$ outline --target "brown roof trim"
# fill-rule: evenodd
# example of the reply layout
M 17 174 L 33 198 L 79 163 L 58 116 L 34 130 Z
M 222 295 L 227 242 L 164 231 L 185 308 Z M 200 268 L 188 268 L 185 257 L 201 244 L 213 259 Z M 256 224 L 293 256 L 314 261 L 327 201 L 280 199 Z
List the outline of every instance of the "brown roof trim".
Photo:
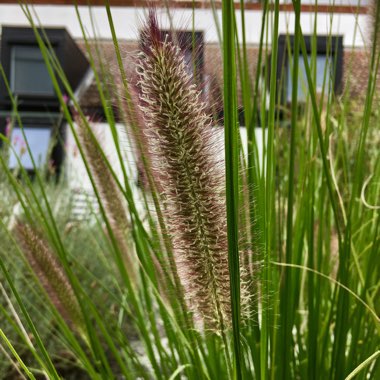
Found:
M 301 11 L 303 12 L 338 13 L 355 13 L 366 14 L 368 11 L 368 7 L 364 6 L 336 5 L 301 5 Z M 88 5 L 90 2 L 92 6 L 104 6 L 105 2 L 104 0 L 78 0 L 74 1 L 62 0 L 28 0 L 27 4 L 44 5 L 68 5 L 76 3 L 79 5 Z M 179 8 L 191 8 L 193 7 L 206 9 L 212 7 L 209 1 L 194 0 L 194 2 L 190 0 L 175 0 L 168 2 L 170 7 Z M 110 6 L 146 7 L 150 4 L 154 3 L 161 4 L 165 4 L 165 2 L 144 0 L 109 0 Z M 257 3 L 248 3 L 244 5 L 246 10 L 261 10 L 261 5 Z M 292 4 L 280 4 L 280 11 L 293 11 L 293 7 Z M 0 4 L 18 4 L 19 0 L 14 1 L 8 0 L 0 0 Z M 215 4 L 216 8 L 221 8 L 221 2 L 216 1 Z M 234 3 L 235 9 L 240 9 L 240 3 Z

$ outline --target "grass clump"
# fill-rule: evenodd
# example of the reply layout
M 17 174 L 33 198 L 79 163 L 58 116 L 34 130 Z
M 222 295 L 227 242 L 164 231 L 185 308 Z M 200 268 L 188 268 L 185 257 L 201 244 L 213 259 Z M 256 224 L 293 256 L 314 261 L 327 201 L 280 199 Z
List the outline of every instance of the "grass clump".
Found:
M 301 53 L 308 91 L 301 108 L 297 106 L 299 64 L 290 62 L 293 101 L 288 105 L 279 100 L 275 65 L 281 2 L 277 0 L 272 7 L 267 0 L 263 3 L 259 74 L 250 77 L 247 41 L 237 33 L 233 3 L 223 1 L 224 118 L 217 122 L 208 112 L 208 99 L 189 69 L 174 35 L 162 33 L 154 11 L 150 11 L 141 31 L 142 40 L 134 62 L 136 72 L 130 77 L 126 74 L 110 8 L 106 7 L 121 78 L 113 82 L 113 75 L 104 75 L 104 64 L 95 76 L 118 161 L 111 162 L 76 100 L 56 60 L 45 44 L 40 44 L 67 121 L 81 155 L 99 208 L 89 203 L 87 219 L 73 222 L 63 176 L 57 188 L 37 167 L 33 181 L 21 167 L 15 172 L 9 169 L 6 155 L 1 155 L 1 235 L 0 258 L 2 293 L 0 309 L 2 370 L 6 376 L 61 378 L 124 379 L 311 379 L 378 379 L 379 316 L 379 220 L 380 169 L 378 151 L 380 117 L 376 83 L 380 59 L 375 38 L 370 52 L 368 87 L 357 104 L 348 90 L 338 94 L 325 80 L 325 97 L 317 93 L 315 75 L 317 56 L 314 48 L 308 57 L 300 21 L 301 2 L 294 1 L 295 49 Z M 123 155 L 113 109 L 107 106 L 116 100 L 109 93 L 118 94 L 128 137 L 134 140 L 137 158 L 144 170 L 144 189 L 138 188 Z M 239 77 L 248 138 L 245 142 L 237 127 L 238 103 L 236 77 Z M 73 117 L 56 79 L 60 79 L 76 112 Z M 222 148 L 220 123 L 225 131 L 225 161 L 219 159 Z M 92 68 L 96 68 L 84 27 L 85 44 Z M 30 12 L 24 8 L 38 39 L 39 31 Z M 262 141 L 257 141 L 254 126 L 260 120 Z M 23 124 L 15 103 L 15 117 Z M 264 65 L 272 53 L 272 66 Z M 121 166 L 121 176 L 116 174 L 115 165 Z M 4 148 L 11 142 L 3 136 Z M 107 86 L 103 86 L 102 75 L 107 78 Z

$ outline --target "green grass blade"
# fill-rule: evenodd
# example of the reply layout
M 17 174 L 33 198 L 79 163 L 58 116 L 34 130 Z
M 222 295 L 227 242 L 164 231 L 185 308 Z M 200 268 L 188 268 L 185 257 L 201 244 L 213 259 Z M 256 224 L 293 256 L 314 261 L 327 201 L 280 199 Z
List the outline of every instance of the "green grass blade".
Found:
M 234 32 L 235 28 L 234 23 L 234 4 L 232 0 L 223 0 L 222 7 L 223 51 L 224 98 L 224 117 L 225 141 L 226 194 L 227 214 L 228 246 L 231 296 L 234 360 L 234 376 L 237 380 L 242 378 L 241 365 L 240 324 L 240 276 L 238 234 L 238 202 L 239 196 L 238 191 L 239 187 L 238 183 L 239 155 L 237 121 L 237 108 L 236 75 Z

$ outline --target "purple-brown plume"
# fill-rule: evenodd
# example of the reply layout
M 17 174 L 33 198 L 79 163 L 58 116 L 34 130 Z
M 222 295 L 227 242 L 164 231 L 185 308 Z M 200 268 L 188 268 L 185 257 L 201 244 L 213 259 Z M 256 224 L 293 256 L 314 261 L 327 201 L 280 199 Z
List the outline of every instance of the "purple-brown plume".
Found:
M 219 131 L 206 111 L 207 105 L 201 101 L 201 95 L 187 69 L 183 55 L 177 45 L 160 32 L 155 12 L 151 9 L 146 25 L 141 34 L 142 40 L 137 60 L 138 87 L 140 108 L 143 114 L 149 145 L 148 149 L 152 157 L 153 172 L 162 192 L 166 219 L 173 245 L 178 272 L 188 303 L 196 318 L 202 321 L 206 329 L 220 330 L 230 325 L 231 311 L 227 243 L 226 217 L 224 191 L 224 174 L 217 149 L 222 149 L 217 137 Z
M 94 133 L 88 128 L 90 128 L 80 116 L 76 115 L 75 120 L 77 124 L 77 130 L 78 138 L 90 167 L 91 173 L 94 179 L 101 198 L 102 204 L 111 227 L 117 244 L 122 254 L 126 269 L 132 282 L 136 282 L 136 271 L 131 251 L 128 247 L 126 238 L 129 227 L 129 222 L 127 216 L 124 198 L 103 156 L 99 150 L 99 144 Z
M 58 261 L 51 249 L 47 241 L 38 230 L 25 222 L 17 221 L 14 227 L 14 233 L 26 259 L 43 287 L 47 293 L 51 301 L 66 321 L 80 331 L 84 328 L 83 319 L 81 313 L 80 308 L 70 283 L 61 265 Z

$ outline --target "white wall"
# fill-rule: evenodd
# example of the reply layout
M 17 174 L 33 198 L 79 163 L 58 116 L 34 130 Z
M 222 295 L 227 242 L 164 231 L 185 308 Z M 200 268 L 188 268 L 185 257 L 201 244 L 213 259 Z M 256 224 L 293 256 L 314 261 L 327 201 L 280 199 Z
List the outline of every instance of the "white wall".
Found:
M 331 33 L 344 35 L 344 45 L 348 47 L 354 45 L 358 47 L 363 47 L 367 39 L 368 29 L 368 16 L 364 15 L 344 14 L 336 14 L 332 16 L 325 13 L 318 13 L 317 28 L 319 34 L 327 34 Z M 42 25 L 46 27 L 66 27 L 74 38 L 81 38 L 82 36 L 79 23 L 73 6 L 35 6 L 34 9 Z M 139 27 L 143 19 L 145 10 L 141 8 L 115 7 L 111 9 L 118 38 L 126 40 L 136 40 Z M 211 9 L 195 9 L 195 29 L 205 32 L 205 42 L 218 43 L 218 37 Z M 24 13 L 18 5 L 0 5 L 0 25 L 29 25 Z M 261 16 L 261 11 L 245 11 L 247 43 L 258 44 L 260 36 Z M 96 24 L 96 33 L 99 38 L 110 39 L 111 34 L 105 9 L 101 7 L 93 7 L 91 11 Z M 172 9 L 173 25 L 179 29 L 191 29 L 192 9 Z M 293 31 L 294 16 L 293 12 L 281 12 L 280 19 L 280 33 L 284 33 L 288 30 Z M 304 35 L 313 32 L 315 18 L 313 13 L 303 13 L 301 22 Z M 91 25 L 90 11 L 88 7 L 79 7 L 82 20 L 89 35 L 94 35 Z M 169 21 L 165 10 L 160 10 L 160 17 L 164 29 L 169 27 Z M 237 23 L 241 31 L 241 25 L 240 12 L 236 11 Z M 217 17 L 221 23 L 221 11 L 217 10 Z M 355 39 L 355 25 L 358 26 Z

